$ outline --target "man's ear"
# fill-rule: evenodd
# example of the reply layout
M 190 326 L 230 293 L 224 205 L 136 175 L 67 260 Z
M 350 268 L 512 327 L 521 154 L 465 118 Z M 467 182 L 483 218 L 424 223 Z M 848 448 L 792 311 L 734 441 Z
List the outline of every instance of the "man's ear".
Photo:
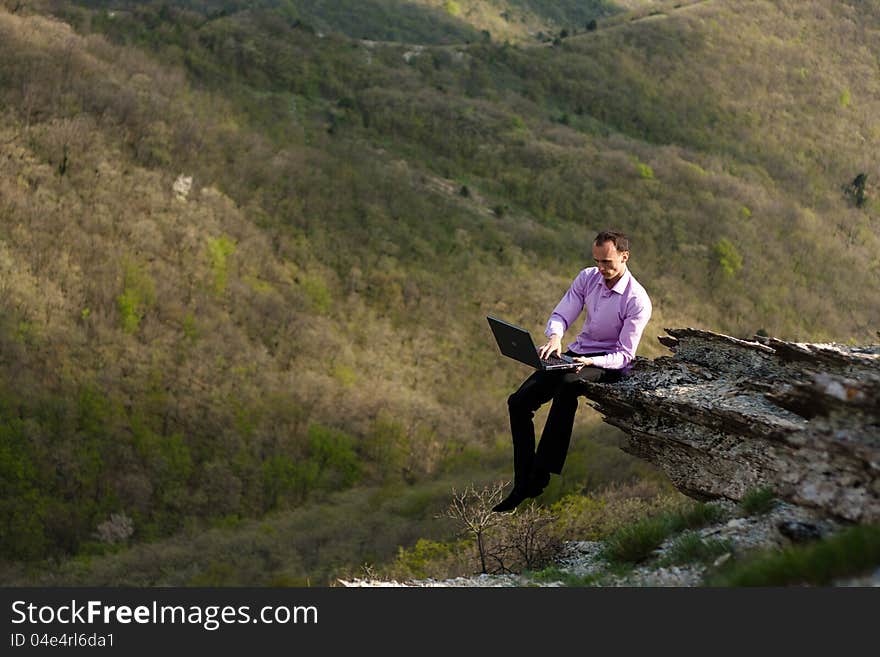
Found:
M 628 251 L 625 251 L 621 252 L 621 258 L 622 262 L 626 262 L 628 260 L 630 252 Z

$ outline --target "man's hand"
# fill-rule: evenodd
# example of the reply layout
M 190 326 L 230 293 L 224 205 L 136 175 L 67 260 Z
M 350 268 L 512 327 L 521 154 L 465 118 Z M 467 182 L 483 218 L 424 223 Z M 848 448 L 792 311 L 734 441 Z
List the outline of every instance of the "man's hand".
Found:
M 539 358 L 544 359 L 555 353 L 556 357 L 561 357 L 561 335 L 555 334 L 550 337 L 548 342 L 539 349 Z
M 576 356 L 571 359 L 576 362 L 581 363 L 581 367 L 580 367 L 575 371 L 579 371 L 585 366 L 590 366 L 594 364 L 591 358 L 582 356 Z

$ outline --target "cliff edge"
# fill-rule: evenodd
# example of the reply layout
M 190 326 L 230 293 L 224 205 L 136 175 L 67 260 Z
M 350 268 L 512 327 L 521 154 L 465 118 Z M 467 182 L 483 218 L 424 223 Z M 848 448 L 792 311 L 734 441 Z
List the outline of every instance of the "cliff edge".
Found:
M 693 328 L 664 329 L 668 335 L 657 338 L 674 353 L 651 360 L 638 357 L 630 376 L 613 385 L 589 384 L 588 398 L 607 421 L 630 436 L 623 450 L 660 466 L 679 490 L 693 498 L 740 500 L 747 491 L 770 486 L 778 497 L 797 505 L 813 508 L 840 519 L 860 523 L 880 520 L 880 345 L 854 347 L 837 344 L 798 343 L 757 336 L 751 341 Z

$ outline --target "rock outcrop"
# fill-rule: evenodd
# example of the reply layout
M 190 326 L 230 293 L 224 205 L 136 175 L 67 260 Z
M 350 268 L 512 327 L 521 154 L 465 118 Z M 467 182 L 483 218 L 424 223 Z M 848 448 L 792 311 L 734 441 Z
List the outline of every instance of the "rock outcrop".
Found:
M 702 500 L 725 498 L 738 501 L 751 489 L 770 486 L 779 497 L 797 505 L 814 508 L 837 518 L 855 522 L 880 522 L 880 345 L 859 348 L 835 344 L 807 344 L 757 337 L 752 342 L 700 329 L 666 329 L 668 335 L 657 338 L 675 354 L 650 360 L 639 357 L 630 376 L 615 384 L 589 384 L 587 396 L 606 421 L 630 436 L 623 450 L 661 466 L 679 491 Z

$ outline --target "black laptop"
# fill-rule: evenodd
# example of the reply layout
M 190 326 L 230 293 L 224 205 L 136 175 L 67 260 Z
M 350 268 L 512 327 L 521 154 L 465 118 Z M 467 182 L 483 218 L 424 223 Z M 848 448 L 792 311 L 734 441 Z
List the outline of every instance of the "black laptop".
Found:
M 502 354 L 539 370 L 563 370 L 576 369 L 583 364 L 573 361 L 571 357 L 564 354 L 560 357 L 552 356 L 542 360 L 539 356 L 538 351 L 528 331 L 491 316 L 487 316 L 488 321 Z

